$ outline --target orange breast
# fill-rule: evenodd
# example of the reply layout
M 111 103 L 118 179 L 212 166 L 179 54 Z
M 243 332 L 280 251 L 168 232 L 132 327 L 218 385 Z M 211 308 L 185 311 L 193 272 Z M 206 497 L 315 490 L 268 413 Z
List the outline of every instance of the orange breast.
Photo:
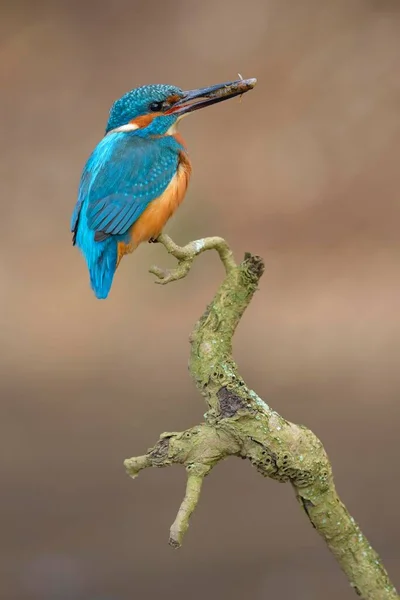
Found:
M 140 243 L 156 237 L 161 233 L 165 225 L 183 200 L 187 189 L 191 173 L 191 164 L 186 153 L 181 152 L 179 165 L 175 175 L 166 189 L 160 197 L 152 201 L 131 228 L 131 242 L 127 244 L 120 242 L 118 245 L 118 265 L 122 256 L 133 251 Z

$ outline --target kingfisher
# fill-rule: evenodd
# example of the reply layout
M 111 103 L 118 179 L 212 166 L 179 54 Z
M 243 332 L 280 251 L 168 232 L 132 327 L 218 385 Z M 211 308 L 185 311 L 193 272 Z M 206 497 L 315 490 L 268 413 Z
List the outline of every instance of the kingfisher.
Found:
M 179 121 L 187 115 L 199 109 L 243 94 L 255 87 L 256 79 L 242 79 L 188 91 L 172 85 L 158 84 L 141 86 L 130 91 L 114 102 L 110 110 L 104 136 L 95 148 L 84 166 L 80 181 L 77 201 L 71 220 L 71 231 L 73 235 L 73 244 L 79 248 L 86 260 L 92 289 L 97 299 L 105 299 L 109 294 L 115 273 L 123 256 L 132 252 L 144 241 L 155 241 L 184 198 L 190 179 L 192 168 L 185 143 L 177 128 Z

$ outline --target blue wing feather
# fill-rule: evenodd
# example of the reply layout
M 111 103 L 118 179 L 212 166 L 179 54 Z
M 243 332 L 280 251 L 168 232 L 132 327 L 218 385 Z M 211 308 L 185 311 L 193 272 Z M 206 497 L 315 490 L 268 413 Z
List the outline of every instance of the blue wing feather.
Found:
M 181 145 L 171 136 L 155 139 L 146 139 L 133 133 L 111 133 L 102 139 L 87 162 L 82 175 L 77 202 L 71 220 L 71 230 L 74 234 L 73 241 L 80 248 L 86 259 L 90 273 L 92 287 L 98 297 L 106 298 L 111 286 L 117 262 L 117 246 L 119 241 L 124 241 L 131 227 L 144 211 L 150 202 L 160 196 L 167 187 L 177 170 Z
M 114 146 L 111 157 L 98 169 L 88 195 L 87 219 L 89 228 L 112 235 L 121 235 L 125 234 L 142 213 L 150 202 L 160 196 L 172 179 L 177 169 L 179 157 L 177 143 L 171 138 L 166 145 L 162 140 L 147 139 L 128 134 L 113 134 L 116 139 L 112 142 Z

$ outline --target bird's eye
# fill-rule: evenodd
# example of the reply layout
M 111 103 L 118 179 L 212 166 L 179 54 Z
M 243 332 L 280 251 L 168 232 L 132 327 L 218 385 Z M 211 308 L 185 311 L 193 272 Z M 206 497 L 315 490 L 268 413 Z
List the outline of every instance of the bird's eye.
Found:
M 155 112 L 159 112 L 161 111 L 163 106 L 163 102 L 152 102 L 149 106 L 150 110 Z

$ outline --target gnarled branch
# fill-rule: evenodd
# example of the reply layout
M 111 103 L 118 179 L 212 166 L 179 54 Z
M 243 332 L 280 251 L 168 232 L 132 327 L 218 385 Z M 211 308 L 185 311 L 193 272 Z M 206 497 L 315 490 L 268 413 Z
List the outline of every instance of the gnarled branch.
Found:
M 176 548 L 180 546 L 189 523 L 189 519 L 198 502 L 203 480 L 215 465 L 228 456 L 237 456 L 248 459 L 262 475 L 283 482 L 290 482 L 300 505 L 314 527 L 323 538 L 358 595 L 367 600 L 394 600 L 399 597 L 379 558 L 338 496 L 334 484 L 330 462 L 319 439 L 308 428 L 288 422 L 265 403 L 243 380 L 232 357 L 232 337 L 243 314 L 252 299 L 264 270 L 263 259 L 247 253 L 240 265 L 236 265 L 230 248 L 222 238 L 212 237 L 192 242 L 180 248 L 167 235 L 163 234 L 157 239 L 178 262 L 177 268 L 167 271 L 154 267 L 150 270 L 165 284 L 185 277 L 189 272 L 195 257 L 206 250 L 213 249 L 217 251 L 225 268 L 226 275 L 214 298 L 196 325 L 190 338 L 191 350 L 189 369 L 197 387 L 206 400 L 208 407 L 204 422 L 183 432 L 163 433 L 154 447 L 143 456 L 125 460 L 125 467 L 131 477 L 136 477 L 140 470 L 152 466 L 163 467 L 173 464 L 185 465 L 188 475 L 186 493 L 170 532 L 170 544 Z

